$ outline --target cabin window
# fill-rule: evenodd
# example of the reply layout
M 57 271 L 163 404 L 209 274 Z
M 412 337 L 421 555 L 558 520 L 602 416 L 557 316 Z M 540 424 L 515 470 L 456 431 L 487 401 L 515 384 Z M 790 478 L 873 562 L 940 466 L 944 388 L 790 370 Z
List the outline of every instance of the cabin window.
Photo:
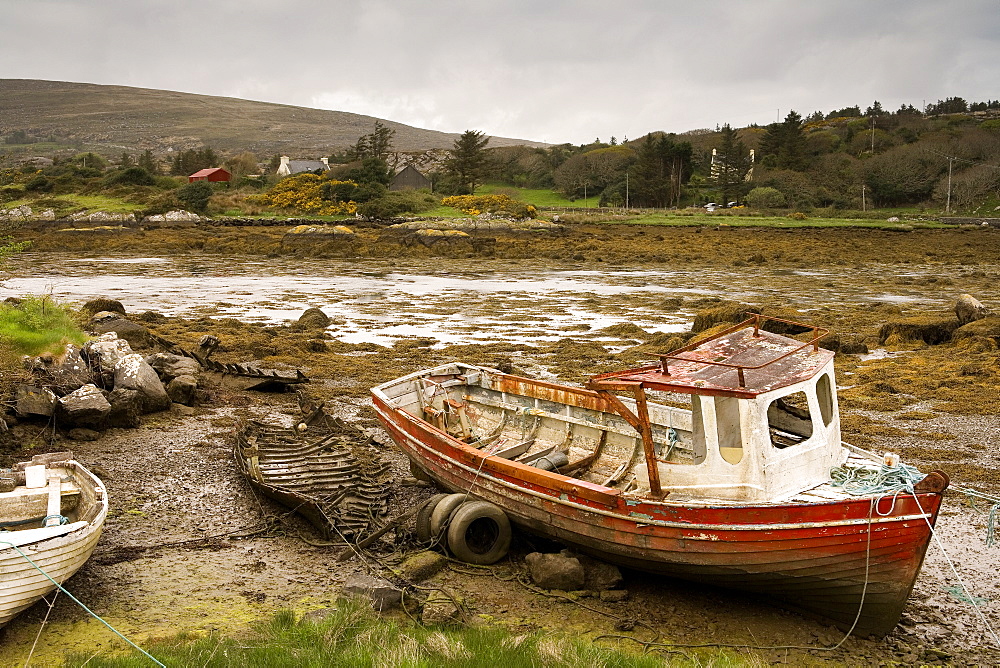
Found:
M 833 401 L 834 393 L 832 380 L 829 374 L 823 374 L 818 381 L 816 389 L 818 401 L 822 419 L 825 426 L 829 426 L 833 418 Z
M 767 415 L 770 436 L 772 445 L 780 449 L 798 445 L 813 435 L 813 425 L 806 394 L 800 391 L 776 399 L 768 406 Z
M 739 400 L 731 397 L 715 397 L 716 428 L 719 451 L 724 460 L 731 464 L 738 464 L 743 459 L 742 438 L 742 433 L 740 417 Z

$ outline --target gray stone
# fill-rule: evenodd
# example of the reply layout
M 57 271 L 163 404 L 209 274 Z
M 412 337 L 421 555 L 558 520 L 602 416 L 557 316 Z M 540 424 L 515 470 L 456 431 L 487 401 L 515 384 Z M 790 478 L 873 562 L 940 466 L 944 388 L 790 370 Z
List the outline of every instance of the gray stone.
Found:
M 190 406 L 193 405 L 195 398 L 195 393 L 198 387 L 196 379 L 190 375 L 180 375 L 170 380 L 166 387 L 167 394 L 171 402 Z
M 63 397 L 58 400 L 56 415 L 60 422 L 70 425 L 100 429 L 104 427 L 106 419 L 111 409 L 110 404 L 100 389 L 92 384 L 88 384 Z
M 527 555 L 526 560 L 532 579 L 536 585 L 545 589 L 555 589 L 567 591 L 583 589 L 585 579 L 585 573 L 583 567 L 578 559 L 560 554 L 546 554 L 535 552 Z
M 442 626 L 453 625 L 461 623 L 462 617 L 462 613 L 460 609 L 450 598 L 440 596 L 429 598 L 423 605 L 420 618 L 422 624 L 432 626 Z
M 72 344 L 67 344 L 63 355 L 53 360 L 47 368 L 51 381 L 51 385 L 57 388 L 60 393 L 69 393 L 93 381 L 91 371 L 81 354 L 80 349 Z
M 962 294 L 957 301 L 955 307 L 955 313 L 961 326 L 981 319 L 985 317 L 989 314 L 989 310 L 980 302 L 969 294 Z
M 600 600 L 604 602 L 622 602 L 628 598 L 628 590 L 618 590 L 612 589 L 610 590 L 602 590 L 599 594 Z
M 584 589 L 598 591 L 614 589 L 622 583 L 623 579 L 621 572 L 617 566 L 583 555 L 570 553 L 565 555 L 576 557 L 583 567 L 585 575 Z
M 79 441 L 94 441 L 100 439 L 101 433 L 95 430 L 81 427 L 77 427 L 70 430 L 67 434 L 69 439 Z
M 378 610 L 386 610 L 400 606 L 402 599 L 402 590 L 386 580 L 362 574 L 357 574 L 349 577 L 342 587 L 342 593 L 348 596 L 356 596 L 370 599 L 374 608 Z
M 112 409 L 107 417 L 107 427 L 134 428 L 140 426 L 140 416 L 143 410 L 143 397 L 141 393 L 135 390 L 123 388 L 115 388 L 107 397 Z
M 58 398 L 49 388 L 30 385 L 18 385 L 15 390 L 15 411 L 18 416 L 32 416 L 51 417 L 54 413 Z
M 420 582 L 431 577 L 440 571 L 447 563 L 446 557 L 436 552 L 430 551 L 422 551 L 408 558 L 401 564 L 400 569 L 404 578 L 411 582 Z
M 111 332 L 115 332 L 118 338 L 125 339 L 132 347 L 142 347 L 148 345 L 151 339 L 148 330 L 143 326 L 122 317 L 116 313 L 104 311 L 96 314 L 89 321 L 87 327 L 90 331 L 100 334 Z
M 87 302 L 83 305 L 82 310 L 92 314 L 104 311 L 116 313 L 122 316 L 126 316 L 126 311 L 121 301 L 101 297 L 93 299 Z
M 325 328 L 331 323 L 330 319 L 321 309 L 313 307 L 306 310 L 298 319 L 297 324 L 305 328 Z
M 113 378 L 113 371 L 116 364 L 125 356 L 133 353 L 129 343 L 124 339 L 119 338 L 115 332 L 107 332 L 94 339 L 89 340 L 84 346 L 84 351 L 96 371 L 106 374 Z
M 115 365 L 114 385 L 115 389 L 129 389 L 138 391 L 143 397 L 143 412 L 149 413 L 169 409 L 172 402 L 154 369 L 144 361 L 140 354 L 132 354 L 124 357 Z
M 146 357 L 145 361 L 156 371 L 165 383 L 180 376 L 195 376 L 201 371 L 201 365 L 194 359 L 185 356 L 160 352 Z

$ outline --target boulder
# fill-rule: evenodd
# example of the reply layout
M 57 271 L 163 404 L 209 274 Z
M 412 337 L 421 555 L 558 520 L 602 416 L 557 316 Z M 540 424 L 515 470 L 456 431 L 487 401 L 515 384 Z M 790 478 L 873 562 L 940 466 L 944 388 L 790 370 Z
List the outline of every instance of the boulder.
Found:
M 194 377 L 200 372 L 201 366 L 196 360 L 185 356 L 161 352 L 146 357 L 145 361 L 155 370 L 163 381 L 168 382 L 173 379 L 182 376 Z
M 99 334 L 112 332 L 116 333 L 118 338 L 125 339 L 132 347 L 143 347 L 149 344 L 151 340 L 149 332 L 145 327 L 122 317 L 119 314 L 107 311 L 103 311 L 94 315 L 87 324 L 87 328 L 91 331 Z
M 331 322 L 329 317 L 319 308 L 312 307 L 303 312 L 297 321 L 298 325 L 305 328 L 316 329 L 327 327 Z
M 49 388 L 30 385 L 18 385 L 15 389 L 14 408 L 17 415 L 25 417 L 35 416 L 44 417 L 52 417 L 59 398 Z
M 194 404 L 195 400 L 195 394 L 198 387 L 195 377 L 191 375 L 180 375 L 170 380 L 166 387 L 166 392 L 171 402 L 190 406 Z
M 144 361 L 140 354 L 131 354 L 122 358 L 115 367 L 114 374 L 114 389 L 129 389 L 138 391 L 143 397 L 142 406 L 145 413 L 160 411 L 170 408 L 171 402 L 164 387 L 154 369 Z
M 83 311 L 90 314 L 95 314 L 102 311 L 116 313 L 124 317 L 126 313 L 124 306 L 120 301 L 102 297 L 93 299 L 85 303 L 82 307 Z
M 92 384 L 88 384 L 63 397 L 58 400 L 56 412 L 57 419 L 62 423 L 73 426 L 100 429 L 105 426 L 107 417 L 111 410 L 111 406 L 104 394 L 98 387 Z
M 107 417 L 106 423 L 107 427 L 134 428 L 140 426 L 140 416 L 143 411 L 143 395 L 136 390 L 121 388 L 115 388 L 107 397 L 111 410 Z
M 583 589 L 593 591 L 600 591 L 614 589 L 622 584 L 623 578 L 618 566 L 583 555 L 564 550 L 563 555 L 574 557 L 579 561 L 584 570 L 585 577 Z
M 64 394 L 71 392 L 93 381 L 91 371 L 89 367 L 82 357 L 80 349 L 72 344 L 67 344 L 63 355 L 57 358 L 48 359 L 44 364 L 44 369 L 50 380 L 50 386 L 55 388 L 59 393 Z
M 431 577 L 441 570 L 447 563 L 446 557 L 436 552 L 430 551 L 423 551 L 409 557 L 401 564 L 400 568 L 402 575 L 407 581 L 414 582 L 420 582 Z
M 919 341 L 932 345 L 940 344 L 951 340 L 954 331 L 958 328 L 959 324 L 957 320 L 946 318 L 922 316 L 915 316 L 885 323 L 881 326 L 878 334 L 879 344 L 897 345 L 901 343 Z
M 356 596 L 370 599 L 374 608 L 378 610 L 385 610 L 401 606 L 402 590 L 386 580 L 362 574 L 356 574 L 349 577 L 342 587 L 342 593 L 347 596 Z
M 585 581 L 585 571 L 579 560 L 575 557 L 566 556 L 560 553 L 548 554 L 535 552 L 527 555 L 526 560 L 532 579 L 539 587 L 546 589 L 555 589 L 567 591 L 573 591 L 582 589 Z
M 954 309 L 960 325 L 965 325 L 984 318 L 989 314 L 989 310 L 980 302 L 969 294 L 962 294 L 957 301 Z
M 114 331 L 105 333 L 94 339 L 89 340 L 84 346 L 83 351 L 89 360 L 94 370 L 103 376 L 107 376 L 109 380 L 113 379 L 113 371 L 118 362 L 125 356 L 134 353 L 127 341 L 118 337 Z

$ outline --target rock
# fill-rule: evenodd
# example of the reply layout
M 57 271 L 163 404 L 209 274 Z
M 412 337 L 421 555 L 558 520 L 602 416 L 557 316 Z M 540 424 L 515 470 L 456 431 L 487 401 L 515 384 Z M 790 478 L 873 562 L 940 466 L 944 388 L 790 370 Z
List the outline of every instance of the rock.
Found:
M 101 390 L 93 384 L 88 384 L 58 400 L 56 411 L 57 418 L 60 422 L 75 426 L 95 428 L 100 429 L 105 426 L 107 417 L 111 410 L 111 406 Z
M 969 294 L 962 294 L 957 301 L 954 309 L 960 325 L 965 325 L 983 318 L 990 314 L 988 309 L 981 303 Z
M 402 599 L 402 590 L 386 580 L 362 574 L 357 574 L 349 577 L 342 587 L 342 594 L 349 596 L 357 596 L 371 599 L 374 609 L 379 610 L 386 610 L 400 606 Z
M 15 390 L 14 408 L 17 415 L 26 417 L 30 416 L 51 417 L 55 410 L 58 400 L 57 396 L 49 388 L 30 385 L 18 385 Z
M 71 440 L 82 441 L 94 441 L 99 439 L 102 434 L 98 431 L 82 427 L 78 427 L 70 430 L 67 435 Z
M 443 626 L 459 624 L 462 620 L 462 612 L 458 606 L 449 598 L 441 596 L 437 596 L 428 599 L 424 604 L 420 616 L 422 624 L 432 626 Z
M 318 625 L 322 623 L 327 619 L 337 614 L 338 610 L 335 608 L 319 608 L 321 609 L 310 610 L 303 615 L 299 623 L 309 623 Z
M 175 210 L 163 214 L 159 214 L 148 216 L 142 220 L 145 222 L 158 223 L 192 223 L 200 221 L 201 217 L 197 214 L 182 210 Z
M 145 413 L 160 411 L 170 408 L 171 401 L 155 370 L 143 360 L 142 356 L 138 354 L 131 354 L 122 358 L 115 367 L 114 374 L 114 389 L 129 389 L 138 391 L 143 397 L 142 406 Z
M 117 313 L 123 317 L 127 315 L 124 306 L 120 301 L 102 297 L 90 300 L 83 305 L 82 310 L 87 313 L 94 314 L 104 311 L 105 312 Z
M 593 591 L 602 591 L 616 588 L 622 583 L 623 577 L 618 567 L 612 564 L 595 559 L 585 555 L 576 554 L 566 550 L 569 554 L 564 555 L 577 558 L 584 570 L 585 575 L 584 588 Z
M 585 580 L 585 573 L 583 567 L 577 558 L 564 556 L 563 554 L 547 554 L 535 552 L 527 555 L 526 560 L 532 579 L 536 585 L 545 589 L 555 589 L 567 591 L 583 589 Z
M 297 324 L 305 328 L 325 328 L 331 323 L 330 318 L 319 308 L 312 307 L 306 310 L 297 320 Z
M 212 335 L 203 335 L 199 342 L 199 351 L 203 359 L 207 360 L 220 344 L 220 340 L 216 337 Z
M 171 402 L 190 406 L 193 405 L 196 391 L 198 386 L 195 378 L 191 375 L 180 375 L 170 380 L 166 387 L 166 392 Z
M 95 314 L 89 321 L 87 327 L 90 331 L 100 334 L 112 332 L 116 333 L 118 338 L 125 339 L 132 347 L 143 347 L 149 344 L 150 340 L 149 332 L 144 326 L 126 319 L 115 313 L 105 311 Z
M 900 222 L 900 219 L 896 216 L 892 216 L 888 218 L 887 217 L 887 222 L 894 223 Z
M 80 388 L 84 385 L 93 382 L 91 371 L 89 367 L 82 357 L 80 349 L 72 344 L 66 344 L 64 355 L 53 360 L 47 368 L 47 372 L 51 379 L 51 384 L 61 393 L 65 394 Z
M 136 390 L 121 388 L 115 388 L 107 397 L 111 410 L 107 417 L 106 423 L 108 427 L 133 428 L 140 426 L 140 416 L 143 411 L 143 395 Z
M 953 332 L 958 328 L 959 324 L 957 320 L 923 316 L 915 316 L 885 323 L 880 328 L 878 337 L 880 345 L 885 344 L 895 345 L 906 342 L 919 341 L 932 345 L 943 343 L 951 340 Z
M 89 340 L 84 346 L 83 351 L 89 360 L 93 370 L 106 380 L 108 384 L 112 383 L 114 368 L 123 357 L 133 352 L 128 342 L 124 339 L 120 339 L 115 332 L 107 332 L 95 339 Z
M 201 370 L 201 365 L 194 359 L 185 356 L 162 352 L 147 356 L 145 360 L 158 374 L 163 381 L 168 382 L 173 379 L 182 376 L 195 377 Z
M 407 580 L 413 582 L 420 582 L 431 577 L 441 570 L 447 563 L 446 557 L 436 552 L 430 551 L 423 551 L 408 558 L 402 563 L 400 567 L 403 577 Z
M 599 592 L 599 597 L 602 602 L 622 602 L 628 598 L 628 590 L 618 590 L 612 589 L 610 590 L 603 590 Z

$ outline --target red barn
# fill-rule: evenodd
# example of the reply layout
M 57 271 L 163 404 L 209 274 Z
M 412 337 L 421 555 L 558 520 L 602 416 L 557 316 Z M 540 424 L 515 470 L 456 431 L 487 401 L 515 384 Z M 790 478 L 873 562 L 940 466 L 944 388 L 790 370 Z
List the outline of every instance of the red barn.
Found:
M 199 181 L 220 182 L 229 182 L 231 179 L 231 173 L 222 168 L 205 168 L 189 176 L 189 182 Z

